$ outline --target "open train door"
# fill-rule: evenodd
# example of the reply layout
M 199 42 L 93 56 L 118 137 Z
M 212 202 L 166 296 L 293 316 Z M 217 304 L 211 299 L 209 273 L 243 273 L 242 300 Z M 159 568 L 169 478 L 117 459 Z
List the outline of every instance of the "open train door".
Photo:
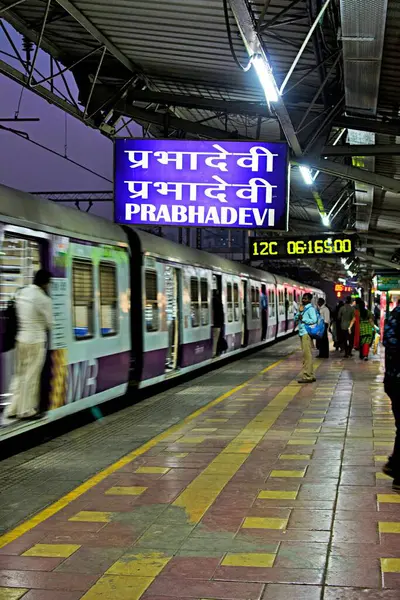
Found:
M 242 329 L 241 346 L 246 347 L 248 343 L 248 317 L 247 319 L 248 311 L 248 284 L 247 280 L 241 280 L 242 288 Z
M 165 373 L 170 373 L 174 371 L 178 368 L 179 364 L 180 330 L 180 319 L 181 309 L 180 305 L 181 299 L 181 269 L 167 265 L 165 268 L 165 289 L 166 311 L 166 316 L 168 336 L 168 344 L 165 368 Z

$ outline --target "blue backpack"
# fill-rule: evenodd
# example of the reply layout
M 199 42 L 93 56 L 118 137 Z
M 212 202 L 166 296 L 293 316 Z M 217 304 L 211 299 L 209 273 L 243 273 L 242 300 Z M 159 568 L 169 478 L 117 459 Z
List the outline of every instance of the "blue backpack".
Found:
M 321 339 L 323 336 L 325 332 L 325 323 L 318 310 L 316 309 L 315 308 L 317 315 L 317 321 L 315 324 L 309 325 L 305 324 L 306 329 L 309 336 L 313 339 Z

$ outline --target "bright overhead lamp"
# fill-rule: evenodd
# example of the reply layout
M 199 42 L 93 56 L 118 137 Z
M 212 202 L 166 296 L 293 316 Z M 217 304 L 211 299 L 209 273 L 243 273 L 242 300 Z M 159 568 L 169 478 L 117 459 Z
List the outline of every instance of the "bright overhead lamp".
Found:
M 330 225 L 330 220 L 328 215 L 324 214 L 322 215 L 321 216 L 322 224 L 327 227 L 331 226 Z
M 314 180 L 313 179 L 311 171 L 308 167 L 304 166 L 300 166 L 299 168 L 305 183 L 308 185 L 312 185 Z
M 279 99 L 279 93 L 270 67 L 266 60 L 260 55 L 254 55 L 252 58 L 252 63 L 257 74 L 264 91 L 266 98 L 268 102 L 277 102 Z

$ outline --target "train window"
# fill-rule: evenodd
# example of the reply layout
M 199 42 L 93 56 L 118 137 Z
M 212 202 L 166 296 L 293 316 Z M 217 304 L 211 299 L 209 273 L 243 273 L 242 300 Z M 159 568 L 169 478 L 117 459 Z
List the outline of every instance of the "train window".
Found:
M 100 297 L 100 317 L 101 335 L 106 336 L 115 335 L 118 331 L 118 304 L 117 281 L 117 275 L 116 266 L 111 263 L 100 262 L 99 269 Z
M 239 321 L 239 288 L 237 283 L 233 283 L 233 293 L 234 313 L 234 319 L 235 321 Z
M 251 290 L 252 312 L 252 318 L 255 319 L 259 319 L 260 317 L 260 297 L 258 288 L 252 286 Z
M 232 323 L 233 319 L 233 304 L 232 287 L 232 283 L 228 282 L 227 285 L 227 321 Z
M 201 326 L 205 326 L 209 324 L 209 313 L 208 290 L 208 283 L 207 279 L 203 278 L 200 281 L 200 285 L 201 307 Z
M 269 290 L 269 299 L 270 297 L 269 305 L 270 313 L 269 313 L 271 317 L 275 317 L 276 313 L 275 300 L 275 291 L 273 290 Z
M 87 260 L 77 259 L 73 259 L 72 264 L 72 279 L 73 301 L 73 317 L 74 335 L 77 340 L 81 340 L 93 337 L 94 333 L 93 307 L 94 303 L 93 274 L 93 266 L 91 262 Z
M 0 254 L 0 310 L 4 310 L 8 302 L 15 294 L 18 289 L 32 283 L 34 275 L 41 267 L 40 260 L 39 244 L 34 240 L 30 240 L 16 237 L 6 233 L 3 242 Z
M 190 278 L 190 287 L 191 309 L 191 319 L 192 327 L 198 327 L 199 325 L 199 283 L 197 278 Z
M 157 278 L 157 272 L 154 270 L 146 269 L 145 274 L 145 290 L 146 294 L 145 303 L 145 314 L 146 330 L 149 332 L 153 332 L 158 331 L 159 327 L 158 293 Z
M 279 315 L 284 315 L 285 310 L 284 305 L 284 293 L 281 289 L 279 292 Z

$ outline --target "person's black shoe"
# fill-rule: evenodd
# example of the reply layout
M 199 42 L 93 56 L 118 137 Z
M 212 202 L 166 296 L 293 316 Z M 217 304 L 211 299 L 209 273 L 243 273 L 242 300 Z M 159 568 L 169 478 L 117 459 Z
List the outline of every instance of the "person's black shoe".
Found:
M 37 420 L 42 418 L 45 416 L 44 413 L 39 413 L 39 412 L 35 414 L 30 416 L 22 417 L 21 416 L 20 420 Z
M 396 477 L 393 482 L 392 485 L 392 489 L 397 492 L 400 492 L 400 477 Z
M 382 467 L 382 472 L 388 476 L 394 478 L 394 473 L 390 460 Z

